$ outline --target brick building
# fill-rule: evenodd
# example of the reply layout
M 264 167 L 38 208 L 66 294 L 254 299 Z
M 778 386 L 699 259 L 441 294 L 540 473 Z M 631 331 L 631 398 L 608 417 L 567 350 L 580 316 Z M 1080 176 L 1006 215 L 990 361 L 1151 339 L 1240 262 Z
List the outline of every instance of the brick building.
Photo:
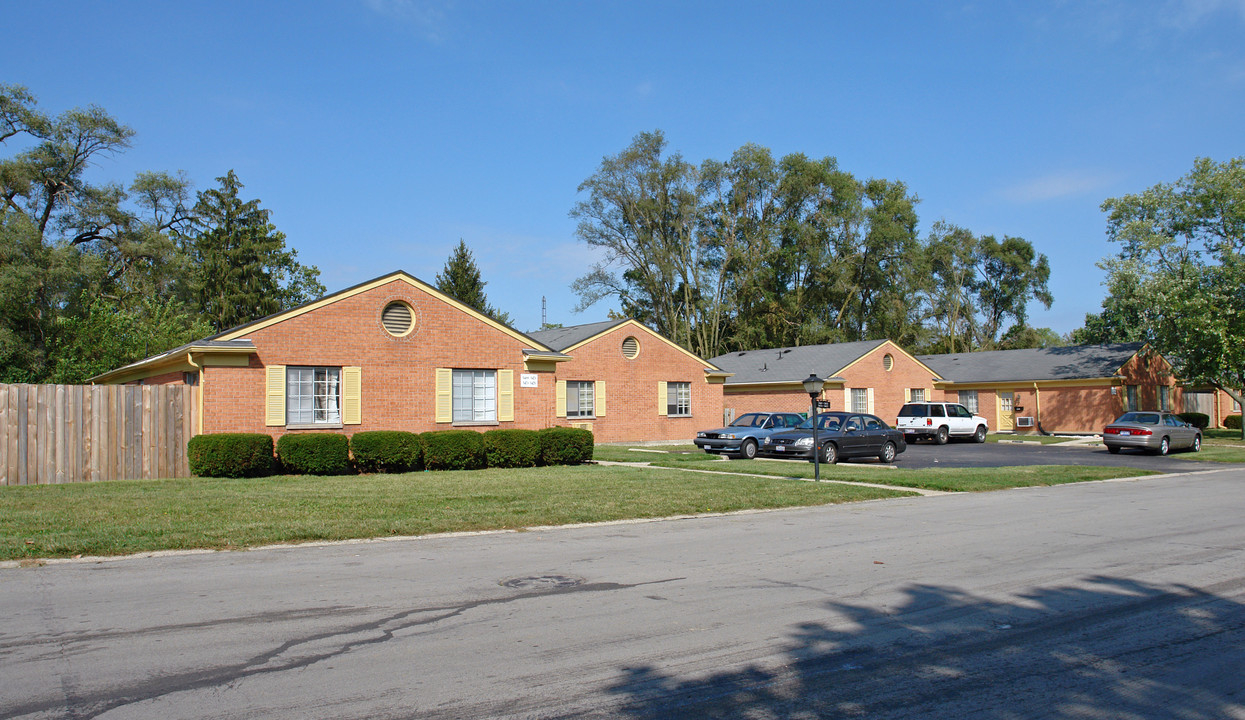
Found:
M 752 410 L 808 411 L 809 398 L 801 383 L 811 372 L 827 380 L 821 399 L 829 400 L 832 408 L 873 413 L 892 423 L 903 403 L 918 400 L 959 402 L 988 420 L 991 431 L 1093 433 L 1129 409 L 1205 412 L 1217 428 L 1234 404 L 1224 393 L 1181 388 L 1168 362 L 1141 343 L 913 356 L 887 340 L 734 352 L 711 359 L 712 364 L 733 373 L 724 386 L 724 409 L 728 418 Z
M 723 373 L 633 320 L 546 331 L 547 342 L 514 330 L 458 302 L 404 272 L 396 272 L 93 378 L 96 383 L 189 383 L 199 388 L 198 432 L 261 432 L 279 436 L 287 432 L 401 430 L 417 432 L 453 428 L 537 428 L 578 424 L 592 428 L 598 441 L 683 438 L 694 434 L 696 426 L 719 421 Z

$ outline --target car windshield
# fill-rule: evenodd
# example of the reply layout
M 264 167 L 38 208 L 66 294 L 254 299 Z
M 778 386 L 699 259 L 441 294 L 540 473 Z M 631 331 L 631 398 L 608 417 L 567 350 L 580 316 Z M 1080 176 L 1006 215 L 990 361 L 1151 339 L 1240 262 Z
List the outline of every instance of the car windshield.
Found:
M 819 430 L 837 430 L 841 427 L 842 417 L 836 414 L 823 413 L 817 416 L 818 425 L 817 426 Z M 812 430 L 812 419 L 806 419 L 796 427 L 799 429 Z
M 767 416 L 760 413 L 749 413 L 741 416 L 730 423 L 730 427 L 750 427 L 763 425 Z
M 902 406 L 897 417 L 926 417 L 929 413 L 929 408 L 928 404 L 922 403 L 910 403 Z
M 1115 422 L 1118 423 L 1130 423 L 1150 425 L 1155 425 L 1160 423 L 1160 417 L 1158 413 L 1130 412 L 1119 417 Z

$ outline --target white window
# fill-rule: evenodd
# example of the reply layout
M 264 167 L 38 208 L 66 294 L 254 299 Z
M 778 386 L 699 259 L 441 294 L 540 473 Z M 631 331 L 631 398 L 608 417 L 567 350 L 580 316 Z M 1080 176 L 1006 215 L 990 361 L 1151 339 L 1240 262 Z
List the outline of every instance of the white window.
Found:
M 1138 386 L 1134 385 L 1128 385 L 1126 388 L 1126 395 L 1127 405 L 1126 410 L 1131 411 L 1135 411 L 1139 410 L 1138 395 Z
M 595 383 L 590 381 L 567 381 L 566 386 L 566 417 L 595 417 Z
M 926 402 L 925 392 L 925 388 L 914 388 L 910 390 L 910 402 Z
M 961 390 L 958 394 L 959 403 L 975 415 L 979 412 L 978 397 L 978 391 L 974 390 Z
M 851 412 L 860 413 L 868 413 L 868 390 L 863 388 L 853 388 L 851 391 Z
M 286 423 L 291 426 L 320 424 L 341 425 L 341 367 L 286 367 Z
M 1163 385 L 1158 387 L 1159 411 L 1162 412 L 1170 412 L 1170 386 Z
M 687 416 L 691 414 L 690 409 L 690 382 L 667 382 L 667 416 Z
M 454 369 L 452 376 L 452 403 L 453 413 L 452 418 L 454 422 L 497 422 L 496 370 L 464 370 Z

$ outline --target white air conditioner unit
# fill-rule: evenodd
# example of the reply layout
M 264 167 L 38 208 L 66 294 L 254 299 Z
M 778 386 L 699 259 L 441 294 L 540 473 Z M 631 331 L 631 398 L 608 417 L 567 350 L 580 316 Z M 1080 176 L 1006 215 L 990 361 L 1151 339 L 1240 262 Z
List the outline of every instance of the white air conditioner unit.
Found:
M 1016 427 L 1032 428 L 1035 424 L 1035 420 L 1034 417 L 1028 416 L 1021 416 L 1016 418 Z
M 570 422 L 571 427 L 577 429 L 581 429 L 591 431 L 593 430 L 593 423 L 589 422 Z

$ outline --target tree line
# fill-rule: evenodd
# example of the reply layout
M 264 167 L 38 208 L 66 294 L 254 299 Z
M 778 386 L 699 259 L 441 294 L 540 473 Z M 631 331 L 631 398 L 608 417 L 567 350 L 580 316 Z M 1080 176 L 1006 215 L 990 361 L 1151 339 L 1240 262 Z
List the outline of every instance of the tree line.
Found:
M 637 318 L 704 358 L 738 350 L 889 338 L 919 352 L 956 352 L 1059 344 L 1063 340 L 1050 330 L 1032 328 L 1027 323 L 1030 300 L 1050 308 L 1049 261 L 1021 237 L 982 235 L 944 221 L 936 222 L 925 237 L 918 236 L 917 198 L 902 181 L 873 178 L 862 180 L 839 168 L 834 158 L 812 159 L 799 152 L 776 159 L 769 149 L 748 143 L 725 161 L 708 160 L 696 165 L 669 151 L 662 131 L 641 133 L 617 155 L 604 157 L 597 171 L 578 187 L 587 197 L 572 208 L 579 240 L 603 251 L 603 260 L 572 284 L 582 310 L 607 297 L 617 300 L 624 316 Z
M 105 371 L 318 297 L 325 292 L 316 267 L 301 264 L 258 201 L 241 199 L 242 183 L 231 169 L 218 179 L 219 186 L 195 193 L 184 173 L 140 172 L 129 184 L 89 182 L 86 173 L 91 166 L 128 148 L 135 133 L 99 107 L 76 108 L 52 117 L 39 109 L 33 95 L 24 87 L 0 84 L 0 143 L 6 154 L 0 161 L 0 382 L 79 383 Z

